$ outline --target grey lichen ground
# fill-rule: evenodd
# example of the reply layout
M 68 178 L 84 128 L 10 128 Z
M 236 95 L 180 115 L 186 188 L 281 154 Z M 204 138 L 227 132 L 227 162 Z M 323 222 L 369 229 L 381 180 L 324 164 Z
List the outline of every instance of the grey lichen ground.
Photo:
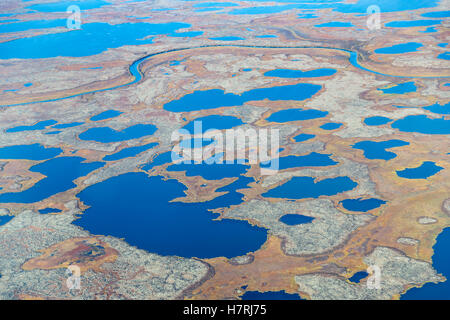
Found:
M 400 294 L 410 285 L 419 285 L 425 282 L 436 282 L 443 281 L 442 277 L 438 276 L 430 264 L 426 262 L 413 259 L 405 256 L 396 250 L 384 247 L 377 247 L 372 253 L 364 258 L 364 262 L 369 266 L 377 266 L 380 271 L 378 284 L 370 279 L 371 282 L 369 286 L 364 279 L 359 283 L 353 283 L 345 279 L 319 274 L 313 274 L 296 276 L 295 280 L 299 287 L 300 291 L 308 294 L 311 299 L 316 300 L 324 299 L 331 300 L 367 300 L 390 299 L 394 296 Z
M 174 299 L 182 295 L 184 291 L 195 285 L 208 275 L 209 269 L 208 265 L 197 260 L 175 257 L 164 257 L 141 250 L 131 246 L 119 239 L 111 237 L 101 237 L 99 238 L 119 252 L 117 259 L 113 262 L 103 264 L 100 270 L 89 270 L 81 275 L 81 290 L 68 289 L 66 282 L 68 275 L 65 268 L 49 270 L 34 269 L 25 271 L 21 267 L 27 260 L 42 255 L 40 251 L 62 241 L 76 237 L 87 237 L 89 233 L 72 224 L 76 214 L 81 214 L 76 207 L 71 210 L 60 215 L 44 215 L 29 211 L 22 212 L 5 225 L 0 227 L 0 256 L 9 258 L 0 260 L 0 299 L 16 299 L 21 295 L 60 299 Z

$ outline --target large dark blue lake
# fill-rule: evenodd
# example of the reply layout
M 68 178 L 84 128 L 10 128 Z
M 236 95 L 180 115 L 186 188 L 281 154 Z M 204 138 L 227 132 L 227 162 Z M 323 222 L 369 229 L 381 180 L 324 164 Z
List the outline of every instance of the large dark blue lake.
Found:
M 176 198 L 185 196 L 184 192 L 187 188 L 175 179 L 166 180 L 159 176 L 150 177 L 144 173 L 128 173 L 114 177 L 85 189 L 78 196 L 86 205 L 90 206 L 81 217 L 74 223 L 95 234 L 103 234 L 124 238 L 129 243 L 147 251 L 163 255 L 173 255 L 185 257 L 211 258 L 220 256 L 231 257 L 242 255 L 260 248 L 267 238 L 266 230 L 252 225 L 245 221 L 224 219 L 215 221 L 218 215 L 207 210 L 236 203 L 235 189 L 244 187 L 250 180 L 244 179 L 224 188 L 229 193 L 213 200 L 201 203 L 191 203 L 171 202 Z

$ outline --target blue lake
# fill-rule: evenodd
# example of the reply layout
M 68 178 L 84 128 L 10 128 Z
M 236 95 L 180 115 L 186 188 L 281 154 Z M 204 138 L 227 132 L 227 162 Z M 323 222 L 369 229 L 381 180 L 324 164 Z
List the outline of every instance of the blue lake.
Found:
M 418 27 L 423 26 L 430 26 L 442 24 L 440 20 L 411 20 L 407 21 L 405 20 L 403 21 L 393 21 L 385 24 L 385 27 L 398 28 Z
M 0 149 L 0 159 L 15 159 L 38 160 L 46 160 L 57 156 L 62 153 L 62 149 L 58 148 L 47 148 L 41 145 L 36 143 L 37 144 L 23 145 L 18 145 L 2 147 Z
M 183 197 L 187 188 L 175 179 L 164 180 L 160 175 L 150 177 L 143 173 L 128 173 L 123 175 L 117 176 L 87 188 L 78 194 L 82 202 L 90 207 L 73 223 L 95 234 L 104 234 L 126 239 L 129 244 L 148 251 L 162 255 L 173 255 L 187 257 L 209 258 L 223 256 L 230 258 L 258 250 L 268 237 L 265 229 L 254 226 L 245 221 L 227 219 L 215 220 L 219 215 L 207 210 L 229 203 L 237 196 L 233 189 L 243 186 L 238 182 L 228 186 L 229 193 L 210 201 L 199 203 L 189 203 L 171 202 L 174 198 Z
M 227 36 L 225 37 L 217 37 L 209 38 L 210 40 L 223 41 L 234 41 L 245 40 L 244 38 L 233 36 Z
M 388 47 L 385 47 L 377 49 L 374 52 L 378 54 L 398 54 L 418 51 L 419 50 L 416 50 L 424 46 L 420 43 L 414 42 L 409 42 L 407 43 L 399 44 Z
M 358 271 L 360 272 L 356 272 L 353 276 L 348 279 L 351 282 L 356 283 L 360 283 L 361 280 L 365 278 L 369 275 L 366 271 Z
M 66 191 L 75 187 L 76 185 L 72 182 L 80 177 L 85 176 L 91 172 L 103 166 L 104 162 L 98 162 L 84 163 L 85 159 L 80 157 L 58 157 L 38 164 L 31 167 L 28 171 L 41 173 L 41 174 L 46 176 L 31 187 L 23 191 L 19 192 L 6 193 L 0 194 L 0 203 L 34 203 L 45 199 L 58 193 Z
M 428 18 L 446 18 L 450 17 L 450 11 L 448 10 L 446 11 L 440 11 L 428 12 L 421 15 L 422 16 Z
M 444 52 L 446 53 L 439 54 L 437 57 L 438 59 L 449 60 L 450 60 L 450 52 Z
M 329 131 L 338 129 L 344 124 L 340 123 L 336 123 L 330 122 L 331 123 L 327 123 L 319 127 L 324 130 L 329 130 Z
M 316 182 L 316 179 L 312 177 L 305 177 L 294 177 L 290 180 L 282 185 L 270 190 L 262 195 L 263 197 L 278 198 L 296 199 L 313 198 L 317 198 L 323 195 L 330 196 L 354 189 L 357 185 L 357 183 L 348 177 L 337 177 L 324 179 Z
M 336 69 L 326 68 L 321 68 L 319 69 L 315 69 L 306 71 L 289 69 L 277 69 L 268 71 L 264 73 L 264 76 L 272 77 L 289 78 L 312 78 L 317 77 L 330 76 L 336 73 L 337 71 Z
M 281 291 L 269 291 L 265 292 L 253 291 L 247 291 L 241 296 L 239 297 L 243 300 L 304 300 L 297 294 L 291 294 L 287 293 L 283 290 Z
M 382 141 L 378 142 L 374 141 L 362 141 L 357 143 L 352 146 L 355 149 L 359 149 L 364 151 L 364 156 L 368 159 L 390 160 L 398 156 L 392 152 L 384 150 L 387 149 L 404 146 L 409 145 L 409 143 L 401 140 L 389 140 L 387 141 Z
M 240 106 L 251 101 L 260 101 L 266 99 L 271 101 L 284 100 L 293 100 L 302 101 L 311 97 L 317 93 L 321 89 L 320 85 L 304 83 L 299 84 L 255 89 L 247 91 L 239 95 L 231 93 L 226 93 L 220 89 L 214 89 L 202 91 L 196 91 L 186 95 L 176 100 L 169 102 L 164 105 L 164 110 L 175 112 L 184 112 L 218 108 L 223 107 Z
M 198 133 L 203 133 L 211 129 L 215 129 L 220 130 L 229 129 L 243 124 L 242 120 L 238 118 L 233 116 L 213 115 L 203 117 L 199 117 L 185 125 L 182 129 L 188 130 L 191 134 Z M 197 128 L 194 127 L 197 125 Z
M 306 216 L 298 214 L 285 214 L 287 215 L 283 215 L 279 220 L 281 222 L 287 225 L 292 226 L 309 223 L 313 221 L 315 219 L 312 217 Z
M 340 202 L 345 209 L 350 211 L 357 212 L 366 212 L 374 209 L 377 208 L 386 203 L 387 202 L 379 199 L 372 198 L 368 199 L 357 198 L 359 199 L 347 199 Z
M 438 114 L 449 115 L 450 113 L 450 102 L 447 103 L 442 105 L 439 103 L 437 103 L 423 108 L 434 113 Z
M 438 166 L 433 162 L 429 161 L 424 161 L 419 167 L 413 168 L 408 168 L 396 172 L 398 176 L 403 178 L 410 179 L 426 179 L 436 174 L 445 168 Z
M 276 38 L 279 36 L 275 35 L 268 34 L 266 35 L 259 35 L 255 36 L 255 38 L 259 38 L 263 39 L 268 38 Z
M 55 208 L 46 208 L 44 209 L 38 210 L 40 214 L 41 214 L 58 213 L 62 211 L 62 210 Z
M 57 123 L 57 121 L 53 120 L 42 120 L 44 121 L 40 121 L 33 125 L 29 125 L 19 126 L 7 129 L 6 132 L 8 133 L 15 132 L 30 131 L 41 130 L 45 129 L 49 126 L 53 125 Z
M 128 23 L 113 25 L 106 23 L 95 22 L 83 24 L 81 29 L 68 32 L 41 35 L 17 39 L 0 43 L 0 59 L 23 58 L 21 59 L 40 58 L 47 58 L 60 56 L 67 57 L 80 57 L 98 54 L 112 48 L 117 48 L 126 45 L 135 45 L 148 44 L 152 43 L 155 36 L 164 35 L 172 37 L 194 37 L 200 35 L 202 32 L 189 32 L 177 33 L 177 30 L 190 27 L 189 24 L 175 22 L 160 24 L 153 24 L 141 22 L 137 23 Z M 50 20 L 44 23 L 46 25 L 52 25 L 52 23 L 57 26 L 66 25 L 66 19 L 60 20 Z M 16 23 L 5 25 L 0 25 L 0 33 L 4 27 L 13 28 Z M 34 28 L 34 26 L 24 26 L 20 28 L 26 30 Z M 73 46 L 74 42 L 76 44 L 88 43 L 91 45 L 79 46 L 80 45 Z M 9 29 L 3 32 L 12 32 Z
M 270 115 L 266 120 L 272 122 L 282 123 L 294 121 L 308 120 L 326 117 L 329 113 L 326 111 L 322 111 L 314 109 L 304 109 L 298 108 L 296 109 L 288 109 L 275 112 Z
M 396 85 L 391 87 L 386 88 L 382 88 L 376 89 L 381 91 L 386 94 L 403 94 L 411 92 L 416 92 L 417 88 L 412 80 L 411 82 L 407 82 Z
M 229 14 L 244 14 L 249 15 L 260 14 L 279 13 L 290 10 L 297 9 L 325 9 L 329 8 L 342 13 L 367 13 L 367 8 L 371 5 L 376 5 L 380 7 L 380 12 L 391 12 L 415 10 L 422 8 L 429 8 L 437 6 L 439 0 L 430 0 L 426 1 L 420 0 L 403 1 L 381 0 L 359 0 L 353 3 L 342 3 L 342 1 L 336 0 L 310 1 L 282 0 L 284 1 L 274 1 L 282 4 L 280 5 L 271 5 L 254 7 L 240 8 L 232 10 Z M 259 2 L 269 2 L 266 0 L 260 0 Z
M 101 142 L 102 143 L 107 143 L 123 141 L 140 138 L 142 137 L 151 135 L 155 133 L 157 129 L 155 125 L 149 124 L 137 124 L 124 129 L 120 131 L 115 130 L 108 127 L 97 127 L 91 128 L 85 131 L 78 136 L 81 140 Z
M 302 142 L 307 141 L 314 138 L 315 136 L 316 135 L 308 134 L 300 134 L 298 135 L 293 138 L 295 142 Z
M 107 161 L 114 161 L 119 160 L 130 157 L 133 157 L 158 145 L 158 143 L 150 143 L 144 145 L 125 148 L 117 152 L 110 155 L 106 155 L 102 160 Z
M 450 246 L 450 228 L 446 228 L 438 236 L 435 244 L 433 247 L 434 253 L 432 259 L 433 267 L 441 274 L 447 278 L 446 282 L 434 283 L 426 283 L 422 288 L 413 288 L 409 290 L 401 296 L 401 300 L 450 300 L 450 257 L 448 249 Z
M 88 0 L 70 1 L 66 1 L 62 0 L 64 1 L 36 4 L 25 7 L 28 9 L 40 12 L 66 12 L 67 8 L 71 5 L 77 5 L 81 10 L 85 10 L 98 8 L 107 5 L 111 3 L 101 0 Z
M 386 117 L 380 116 L 372 116 L 374 117 L 369 117 L 364 119 L 364 123 L 369 126 L 377 126 L 386 124 L 392 121 L 392 119 Z
M 235 3 L 229 2 L 205 2 L 201 3 L 196 3 L 192 6 L 197 8 L 210 7 L 233 7 L 238 6 L 240 5 Z
M 403 132 L 416 132 L 426 134 L 450 134 L 450 120 L 446 120 L 443 118 L 430 118 L 424 115 L 411 115 L 401 119 L 395 121 L 391 126 Z
M 113 118 L 117 117 L 123 113 L 124 112 L 122 112 L 115 110 L 107 110 L 91 117 L 90 120 L 93 121 L 99 121 Z
M 7 216 L 0 216 L 0 226 L 4 225 L 11 220 L 13 220 L 11 219 L 15 217 L 13 216 L 5 215 Z
M 344 22 L 337 21 L 333 22 L 329 22 L 316 25 L 314 26 L 320 28 L 324 27 L 341 28 L 346 28 L 355 26 L 353 24 L 349 22 Z
M 23 21 L 5 24 L 0 24 L 0 33 L 18 32 L 31 30 L 38 29 L 43 29 L 61 27 L 66 27 L 67 21 L 66 19 L 58 19 L 54 20 L 37 20 Z
M 279 158 L 279 169 L 283 170 L 291 168 L 304 167 L 310 167 L 331 166 L 339 163 L 331 159 L 329 154 L 324 154 L 313 152 L 303 156 L 291 155 Z M 271 166 L 261 163 L 262 168 L 270 167 Z

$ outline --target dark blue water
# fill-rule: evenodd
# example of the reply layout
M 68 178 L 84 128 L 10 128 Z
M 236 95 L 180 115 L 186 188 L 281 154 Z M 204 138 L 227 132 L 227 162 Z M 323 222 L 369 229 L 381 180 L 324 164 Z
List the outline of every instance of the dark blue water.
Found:
M 407 82 L 403 83 L 387 88 L 381 88 L 377 89 L 384 92 L 382 93 L 389 94 L 403 94 L 411 92 L 416 92 L 417 88 L 415 85 L 415 83 L 411 81 L 412 82 Z
M 53 120 L 42 120 L 44 121 L 40 121 L 33 125 L 29 125 L 19 126 L 7 129 L 6 132 L 15 132 L 30 131 L 41 130 L 45 129 L 49 126 L 53 125 L 57 123 L 57 121 Z
M 449 60 L 450 60 L 450 52 L 444 52 L 446 53 L 439 54 L 437 57 L 438 59 Z
M 50 208 L 46 208 L 44 209 L 38 210 L 40 214 L 41 214 L 58 213 L 62 211 L 62 210 L 56 208 L 52 208 L 48 207 Z
M 123 141 L 128 140 L 135 139 L 151 135 L 155 133 L 157 129 L 155 125 L 149 124 L 137 124 L 119 131 L 112 129 L 108 127 L 97 127 L 91 128 L 85 131 L 79 135 L 80 140 L 94 141 L 103 143 L 107 143 Z
M 448 248 L 450 247 L 450 228 L 445 228 L 437 238 L 436 243 L 433 247 L 434 253 L 432 259 L 433 267 L 441 274 L 447 278 L 446 282 L 434 283 L 428 283 L 420 288 L 413 288 L 409 290 L 401 296 L 401 300 L 450 300 L 450 281 L 448 280 L 450 277 L 450 256 Z
M 243 300 L 304 300 L 297 294 L 291 294 L 287 293 L 283 290 L 281 291 L 269 291 L 265 292 L 253 291 L 247 291 L 241 296 L 239 297 Z
M 0 33 L 18 32 L 37 29 L 42 29 L 60 27 L 66 27 L 67 21 L 66 19 L 57 19 L 55 20 L 37 20 L 23 21 L 5 24 L 0 24 Z
M 229 2 L 205 2 L 201 3 L 196 3 L 192 6 L 197 8 L 210 7 L 233 7 L 238 6 L 240 5 L 235 3 Z
M 30 5 L 25 8 L 28 9 L 40 12 L 66 12 L 67 8 L 71 5 L 78 5 L 81 10 L 85 10 L 98 8 L 107 5 L 111 3 L 101 0 L 88 0 L 68 1 L 64 1 L 55 2 L 36 4 Z
M 385 24 L 386 27 L 397 28 L 419 27 L 422 26 L 431 26 L 441 24 L 441 20 L 411 20 L 407 21 L 393 21 Z
M 335 123 L 329 122 L 331 123 L 327 123 L 319 127 L 322 129 L 325 130 L 335 130 L 339 128 L 344 124 L 340 123 Z
M 158 145 L 158 143 L 154 142 L 155 143 L 151 143 L 140 146 L 136 146 L 125 148 L 115 153 L 110 155 L 106 155 L 102 160 L 107 161 L 114 161 L 124 159 L 124 158 L 133 157 L 137 155 Z
M 446 120 L 443 118 L 430 118 L 424 115 L 411 115 L 401 119 L 395 121 L 391 126 L 403 132 L 416 132 L 426 134 L 450 134 L 450 120 Z
M 123 175 L 117 176 L 87 188 L 77 195 L 83 203 L 90 206 L 75 224 L 95 234 L 103 234 L 123 238 L 131 245 L 162 255 L 173 255 L 185 257 L 211 258 L 221 256 L 230 258 L 258 250 L 268 237 L 265 229 L 254 226 L 245 221 L 227 219 L 215 220 L 219 215 L 207 210 L 240 199 L 234 199 L 238 193 L 232 191 L 211 201 L 199 203 L 191 203 L 169 202 L 176 198 L 185 196 L 186 187 L 175 179 L 164 180 L 160 175 L 150 177 L 144 173 L 128 173 Z M 227 187 L 235 190 L 242 186 L 239 182 Z
M 314 138 L 315 136 L 316 135 L 308 134 L 300 134 L 298 135 L 293 138 L 295 140 L 293 141 L 299 142 L 303 142 Z
M 359 199 L 347 199 L 340 202 L 345 209 L 350 211 L 357 212 L 366 212 L 374 209 L 377 208 L 386 203 L 387 202 L 379 199 L 372 198 L 368 199 L 357 198 Z
M 445 168 L 438 166 L 433 162 L 429 161 L 424 161 L 419 167 L 413 168 L 407 168 L 403 170 L 399 171 L 396 172 L 398 176 L 403 178 L 410 179 L 426 179 L 436 174 Z
M 414 42 L 409 42 L 407 43 L 399 44 L 387 47 L 380 48 L 375 50 L 374 52 L 378 54 L 399 54 L 404 53 L 415 52 L 419 50 L 416 50 L 424 46 L 420 43 Z
M 74 122 L 70 123 L 62 124 L 57 124 L 51 127 L 57 129 L 62 129 L 74 127 L 79 126 L 84 124 L 84 122 Z
M 250 90 L 238 95 L 231 93 L 225 93 L 224 90 L 216 89 L 201 91 L 197 91 L 186 95 L 177 100 L 174 100 L 164 105 L 164 109 L 173 112 L 185 112 L 223 107 L 240 106 L 250 101 L 258 101 L 266 99 L 271 101 L 284 100 L 293 100 L 302 101 L 311 97 L 321 89 L 320 85 L 304 83 L 293 85 L 289 85 L 266 88 L 262 88 Z
M 427 27 L 424 31 L 420 31 L 418 32 L 425 33 L 433 33 L 437 32 L 437 31 L 436 27 Z
M 107 110 L 91 117 L 90 120 L 93 121 L 99 121 L 114 118 L 124 113 L 116 110 Z
M 80 177 L 85 176 L 91 172 L 103 166 L 104 162 L 98 162 L 84 163 L 85 158 L 77 157 L 58 157 L 38 164 L 31 167 L 28 171 L 41 173 L 42 175 L 46 176 L 31 187 L 23 191 L 19 192 L 6 193 L 0 194 L 0 203 L 34 203 L 45 199 L 58 193 L 66 191 L 75 187 L 76 185 L 72 182 Z
M 44 160 L 56 157 L 57 156 L 62 153 L 62 149 L 58 148 L 47 148 L 41 145 L 36 143 L 37 144 L 25 145 L 20 145 L 1 147 L 0 150 L 0 159 L 15 159 L 38 160 Z
M 368 159 L 379 159 L 388 161 L 398 156 L 392 152 L 384 150 L 387 149 L 404 146 L 409 145 L 409 142 L 404 141 L 400 140 L 388 140 L 386 141 L 382 141 L 378 142 L 374 141 L 362 141 L 357 143 L 352 146 L 353 148 L 363 150 L 364 152 L 364 156 Z
M 298 108 L 296 109 L 292 109 L 282 110 L 274 113 L 269 116 L 266 120 L 272 122 L 283 123 L 293 121 L 308 120 L 320 118 L 328 116 L 328 111 L 323 111 L 312 109 L 306 109 Z
M 365 278 L 369 275 L 366 271 L 358 271 L 360 272 L 356 272 L 353 276 L 348 279 L 351 282 L 356 283 L 360 283 L 361 280 Z
M 377 126 L 386 124 L 392 121 L 392 119 L 386 117 L 380 116 L 372 116 L 374 117 L 369 117 L 364 120 L 364 123 L 369 126 Z
M 351 23 L 349 22 L 345 22 L 335 21 L 333 22 L 329 22 L 315 25 L 315 27 L 321 28 L 324 27 L 341 28 L 346 28 L 355 26 Z
M 294 199 L 317 198 L 323 195 L 330 196 L 356 188 L 357 183 L 348 177 L 339 177 L 324 179 L 316 182 L 316 179 L 312 177 L 294 177 L 284 184 L 268 191 L 261 195 L 265 197 Z
M 211 129 L 215 129 L 220 130 L 229 129 L 243 124 L 242 120 L 238 118 L 233 116 L 213 115 L 197 118 L 185 125 L 182 129 L 188 130 L 191 134 L 198 133 L 203 133 Z M 194 126 L 197 125 L 197 128 Z
M 233 36 L 227 36 L 225 37 L 216 37 L 210 38 L 208 39 L 219 41 L 234 41 L 245 40 L 244 38 Z
M 450 113 L 450 102 L 447 103 L 442 105 L 439 103 L 434 104 L 430 106 L 423 108 L 434 113 L 438 114 L 449 115 Z
M 439 0 L 431 0 L 427 1 L 419 0 L 402 1 L 382 0 L 362 0 L 352 3 L 344 3 L 338 0 L 299 1 L 282 0 L 284 1 L 274 1 L 283 4 L 279 5 L 269 5 L 265 6 L 241 8 L 232 10 L 229 14 L 261 14 L 278 13 L 295 9 L 325 9 L 330 8 L 336 11 L 346 13 L 366 13 L 367 9 L 370 5 L 376 5 L 380 7 L 380 12 L 391 12 L 415 10 L 422 8 L 429 8 L 434 7 L 438 4 Z M 260 0 L 257 2 L 269 2 L 266 0 Z
M 0 43 L 0 59 L 23 58 L 21 59 L 40 58 L 47 58 L 60 56 L 67 57 L 80 57 L 98 54 L 112 48 L 117 48 L 126 45 L 139 45 L 152 43 L 155 36 L 165 35 L 172 37 L 194 37 L 201 34 L 197 32 L 191 32 L 177 33 L 177 30 L 190 27 L 189 24 L 175 22 L 160 24 L 153 24 L 141 22 L 137 23 L 128 23 L 113 25 L 106 23 L 84 23 L 81 29 L 68 32 L 41 35 L 17 39 Z M 11 26 L 13 25 L 26 22 L 20 22 L 4 25 L 0 25 L 0 33 L 3 28 L 9 28 L 3 32 L 11 32 L 10 28 L 20 28 L 26 30 L 35 27 L 30 25 L 18 26 Z M 66 26 L 66 19 L 52 20 L 43 23 L 47 26 L 52 23 L 56 26 Z M 90 45 L 72 45 L 88 43 Z
M 422 14 L 423 17 L 430 18 L 446 18 L 450 17 L 450 11 L 448 10 L 446 11 L 439 11 L 429 12 Z
M 289 69 L 277 69 L 268 71 L 264 73 L 264 76 L 272 77 L 289 78 L 312 78 L 317 77 L 330 76 L 336 73 L 337 71 L 336 69 L 326 68 L 321 68 L 319 69 L 315 69 L 306 71 Z
M 291 155 L 279 158 L 279 169 L 282 170 L 291 168 L 304 167 L 310 167 L 331 166 L 339 163 L 330 158 L 331 155 L 313 152 L 303 156 Z M 261 163 L 261 167 L 265 168 L 271 166 Z
M 4 225 L 11 220 L 13 220 L 11 219 L 15 217 L 14 216 L 10 216 L 6 215 L 7 216 L 0 216 L 0 226 Z
M 298 214 L 286 214 L 279 219 L 279 221 L 287 225 L 293 226 L 303 224 L 310 223 L 315 219 L 312 217 L 310 217 Z
M 258 35 L 254 37 L 257 38 L 263 38 L 261 39 L 270 38 L 276 38 L 279 36 L 275 35 L 268 34 L 266 35 Z

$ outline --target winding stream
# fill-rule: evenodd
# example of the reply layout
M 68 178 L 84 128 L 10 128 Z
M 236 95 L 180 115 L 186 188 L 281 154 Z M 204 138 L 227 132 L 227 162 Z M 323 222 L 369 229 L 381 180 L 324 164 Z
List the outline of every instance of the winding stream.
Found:
M 375 74 L 388 77 L 403 78 L 450 78 L 446 76 L 424 77 L 420 76 L 400 76 L 381 73 L 367 68 L 361 65 L 358 60 L 358 53 L 355 51 L 340 48 L 321 46 L 260 46 L 254 45 L 217 44 L 213 45 L 207 45 L 173 49 L 163 51 L 150 54 L 140 58 L 132 63 L 129 68 L 129 72 L 135 79 L 127 83 L 107 88 L 100 89 L 69 95 L 63 97 L 45 100 L 40 100 L 7 105 L 0 105 L 0 107 L 10 107 L 30 104 L 51 102 L 68 99 L 80 96 L 117 89 L 135 84 L 141 81 L 144 76 L 141 70 L 141 64 L 153 57 L 169 53 L 186 51 L 189 50 L 207 48 L 230 47 L 245 48 L 268 49 L 323 49 L 341 51 L 349 54 L 349 62 L 356 68 Z

